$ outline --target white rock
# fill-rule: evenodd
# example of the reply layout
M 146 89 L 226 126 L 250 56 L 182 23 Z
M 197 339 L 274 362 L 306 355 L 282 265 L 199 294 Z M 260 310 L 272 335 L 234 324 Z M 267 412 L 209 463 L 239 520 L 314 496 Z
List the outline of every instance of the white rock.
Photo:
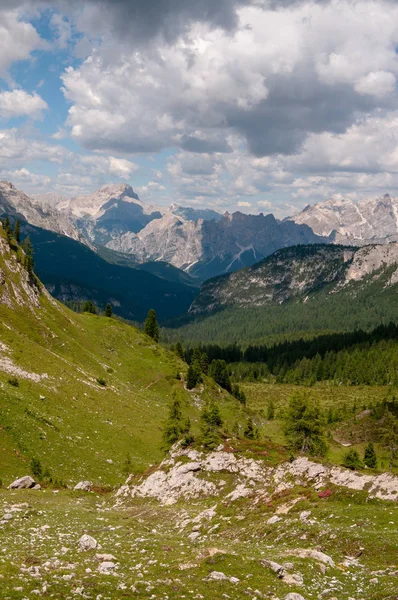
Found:
M 267 520 L 267 524 L 274 524 L 282 520 L 281 517 L 276 516 L 278 515 L 274 515 L 274 516 L 270 518 Z
M 13 517 L 14 516 L 10 513 L 5 513 L 2 518 L 3 521 L 8 521 L 12 519 Z
M 97 548 L 97 540 L 91 536 L 86 534 L 84 534 L 79 540 L 79 547 L 81 551 L 86 551 Z
M 108 562 L 116 560 L 116 558 L 111 554 L 96 554 L 95 557 L 95 559 L 102 562 L 106 561 Z
M 305 600 L 305 598 L 301 595 L 297 593 L 288 593 L 290 594 L 286 595 L 284 600 Z
M 80 481 L 79 483 L 75 485 L 74 490 L 75 491 L 91 491 L 92 483 L 89 481 Z
M 97 570 L 102 574 L 106 574 L 107 575 L 111 574 L 116 567 L 116 563 L 109 561 L 104 561 L 99 565 Z
M 25 476 L 18 479 L 11 483 L 8 487 L 8 489 L 28 489 L 33 488 L 36 484 L 35 480 L 31 477 L 29 476 Z

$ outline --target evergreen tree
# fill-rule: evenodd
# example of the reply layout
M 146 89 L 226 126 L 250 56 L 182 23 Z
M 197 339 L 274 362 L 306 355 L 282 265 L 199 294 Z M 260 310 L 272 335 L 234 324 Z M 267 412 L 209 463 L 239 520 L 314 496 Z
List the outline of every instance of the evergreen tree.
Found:
M 165 450 L 168 450 L 173 444 L 179 440 L 183 431 L 182 417 L 181 404 L 179 400 L 174 393 L 173 400 L 169 410 L 169 416 L 163 431 L 163 446 Z
M 388 449 L 389 453 L 389 469 L 391 473 L 394 465 L 394 460 L 398 453 L 398 419 L 388 410 L 386 410 L 384 416 L 381 431 L 382 444 Z
M 87 300 L 83 305 L 83 312 L 91 313 L 92 314 L 96 314 L 96 308 L 92 300 Z
M 106 306 L 105 311 L 105 316 L 111 318 L 113 316 L 113 312 L 112 307 L 110 303 L 109 302 Z
M 17 243 L 18 245 L 20 242 L 20 233 L 21 235 L 20 226 L 20 221 L 18 218 L 15 223 L 14 232 L 14 236 Z
M 10 244 L 12 240 L 12 236 L 13 234 L 11 225 L 10 220 L 8 216 L 6 216 L 3 222 L 3 226 L 6 236 L 8 243 Z
M 212 361 L 209 369 L 209 376 L 213 378 L 216 383 L 229 392 L 233 391 L 232 390 L 231 382 L 229 377 L 227 365 L 225 360 L 216 359 Z
M 183 360 L 185 360 L 183 348 L 181 342 L 177 342 L 176 347 L 175 345 L 175 350 L 178 356 Z
M 25 254 L 24 259 L 24 265 L 29 274 L 29 275 L 33 275 L 34 271 L 34 260 L 33 256 L 34 252 L 33 251 L 33 247 L 29 236 L 27 236 L 24 241 L 23 244 L 23 249 Z
M 155 342 L 159 342 L 159 327 L 157 322 L 156 313 L 154 309 L 150 309 L 144 324 L 144 331 L 149 337 L 153 338 Z
M 299 394 L 294 394 L 290 399 L 289 404 L 285 418 L 285 424 L 284 431 L 289 444 L 290 448 L 296 450 L 313 455 L 324 456 L 327 451 L 327 445 L 325 439 L 325 433 L 323 420 L 319 404 L 308 398 L 307 396 Z
M 205 406 L 201 414 L 202 441 L 204 446 L 207 448 L 212 449 L 216 448 L 221 442 L 221 438 L 220 429 L 223 423 L 218 406 L 213 401 L 211 403 Z
M 206 353 L 204 352 L 203 351 L 200 355 L 199 362 L 200 363 L 201 371 L 205 374 L 209 373 L 208 372 L 208 357 Z
M 195 388 L 198 383 L 201 383 L 202 379 L 201 370 L 198 361 L 194 361 L 196 362 L 189 364 L 187 375 L 186 386 L 188 390 Z
M 377 456 L 373 446 L 372 442 L 369 442 L 365 449 L 364 456 L 364 461 L 363 461 L 366 466 L 373 469 L 377 468 Z
M 249 418 L 245 429 L 244 432 L 244 437 L 247 439 L 253 440 L 258 438 L 258 432 L 253 423 L 253 422 L 252 418 Z
M 354 449 L 350 449 L 344 456 L 343 462 L 343 466 L 352 470 L 354 470 L 359 469 L 363 467 L 363 465 L 358 452 Z

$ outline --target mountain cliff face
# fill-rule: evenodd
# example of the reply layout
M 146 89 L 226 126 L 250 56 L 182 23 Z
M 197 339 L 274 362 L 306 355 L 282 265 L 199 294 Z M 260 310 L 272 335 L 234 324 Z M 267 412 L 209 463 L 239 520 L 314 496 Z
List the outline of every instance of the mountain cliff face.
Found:
M 315 235 L 308 226 L 287 222 L 280 223 L 271 215 L 248 215 L 238 212 L 231 215 L 227 213 L 217 221 L 200 219 L 196 221 L 188 220 L 170 213 L 166 214 L 160 219 L 154 220 L 136 235 L 129 233 L 109 243 L 110 248 L 133 255 L 138 262 L 162 260 L 203 279 L 225 272 L 234 271 L 242 267 L 253 264 L 280 248 L 295 244 L 320 242 L 324 239 Z
M 312 206 L 307 206 L 300 214 L 289 219 L 299 224 L 306 224 L 318 235 L 326 237 L 330 236 L 330 240 L 336 243 L 345 243 L 361 245 L 369 242 L 382 243 L 398 240 L 398 198 L 391 198 L 388 193 L 381 198 L 363 199 L 356 203 L 349 199 L 330 199 Z
M 281 304 L 289 300 L 307 301 L 309 297 L 322 290 L 328 290 L 328 294 L 335 294 L 343 290 L 352 282 L 362 282 L 364 286 L 384 275 L 387 279 L 383 286 L 392 286 L 398 283 L 398 244 L 393 243 L 386 245 L 376 245 L 359 248 L 330 245 L 318 245 L 293 247 L 281 250 L 252 267 L 224 276 L 212 279 L 204 284 L 199 295 L 190 308 L 190 314 L 208 313 L 225 307 L 258 307 L 274 304 Z
M 4 181 L 0 181 L 0 214 L 21 218 L 33 225 L 67 236 L 76 240 L 83 239 L 81 234 L 68 214 L 62 214 L 57 210 L 32 199 L 24 193 L 13 186 L 10 182 Z

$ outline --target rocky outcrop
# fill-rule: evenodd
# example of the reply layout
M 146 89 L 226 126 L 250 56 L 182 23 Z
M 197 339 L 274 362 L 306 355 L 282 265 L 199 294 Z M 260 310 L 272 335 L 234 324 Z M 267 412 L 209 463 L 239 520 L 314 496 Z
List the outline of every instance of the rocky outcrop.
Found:
M 11 183 L 7 181 L 0 181 L 0 215 L 5 214 L 11 217 L 20 218 L 24 220 L 32 225 L 64 235 L 77 240 L 81 239 L 82 237 L 75 225 L 74 220 L 69 213 L 60 213 L 57 209 L 34 200 L 18 189 Z
M 182 450 L 177 447 L 161 464 L 158 470 L 133 485 L 129 481 L 117 491 L 118 501 L 130 497 L 147 497 L 157 499 L 161 504 L 168 505 L 174 504 L 181 498 L 185 499 L 206 496 L 217 496 L 232 502 L 241 497 L 252 496 L 254 501 L 261 498 L 263 500 L 299 485 L 312 487 L 318 491 L 328 483 L 358 491 L 366 491 L 370 497 L 398 501 L 398 477 L 385 473 L 375 476 L 358 473 L 339 467 L 329 467 L 311 461 L 304 457 L 296 459 L 291 463 L 284 463 L 274 468 L 264 466 L 262 462 L 238 456 L 220 449 L 209 454 L 201 453 L 195 450 Z M 223 479 L 214 480 L 213 473 L 233 475 L 233 479 L 228 482 Z M 314 559 L 328 563 L 328 559 L 319 553 Z M 276 515 L 268 521 L 270 525 L 282 519 Z M 233 492 L 238 489 L 240 493 L 234 496 Z
M 36 483 L 34 479 L 30 476 L 24 476 L 12 482 L 8 487 L 8 489 L 30 489 L 35 487 Z
M 398 198 L 392 198 L 388 193 L 382 197 L 369 199 L 365 198 L 356 203 L 350 199 L 329 199 L 314 206 L 308 206 L 299 214 L 288 219 L 298 224 L 306 224 L 319 236 L 330 236 L 332 241 L 338 243 L 359 245 L 364 243 L 398 241 Z
M 190 309 L 191 314 L 198 314 L 232 306 L 243 307 L 257 307 L 273 304 L 281 304 L 286 301 L 294 299 L 304 302 L 326 287 L 330 295 L 345 290 L 350 283 L 360 283 L 365 286 L 384 277 L 381 290 L 398 283 L 398 242 L 384 245 L 372 245 L 359 248 L 320 244 L 294 247 L 281 250 L 254 266 L 223 277 L 215 278 L 205 283 Z

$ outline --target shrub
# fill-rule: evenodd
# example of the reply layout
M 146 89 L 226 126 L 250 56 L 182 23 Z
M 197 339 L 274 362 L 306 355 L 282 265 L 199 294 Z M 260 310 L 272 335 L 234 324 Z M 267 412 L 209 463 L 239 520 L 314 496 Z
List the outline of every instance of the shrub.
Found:
M 19 387 L 19 382 L 17 378 L 16 377 L 12 377 L 8 379 L 8 383 L 12 386 L 17 387 Z
M 106 387 L 107 383 L 106 380 L 101 377 L 99 377 L 98 379 L 97 377 L 97 382 L 100 386 L 105 387 Z
M 377 456 L 373 445 L 370 441 L 365 449 L 364 456 L 364 463 L 368 468 L 372 468 L 373 469 L 377 468 Z
M 343 463 L 342 463 L 344 467 L 354 470 L 359 469 L 363 467 L 363 464 L 360 458 L 358 451 L 354 449 L 350 449 L 344 456 Z
M 36 459 L 37 458 L 32 458 L 30 468 L 31 466 L 31 471 L 33 476 L 40 480 L 41 479 L 43 475 L 43 471 L 42 466 L 40 460 Z

